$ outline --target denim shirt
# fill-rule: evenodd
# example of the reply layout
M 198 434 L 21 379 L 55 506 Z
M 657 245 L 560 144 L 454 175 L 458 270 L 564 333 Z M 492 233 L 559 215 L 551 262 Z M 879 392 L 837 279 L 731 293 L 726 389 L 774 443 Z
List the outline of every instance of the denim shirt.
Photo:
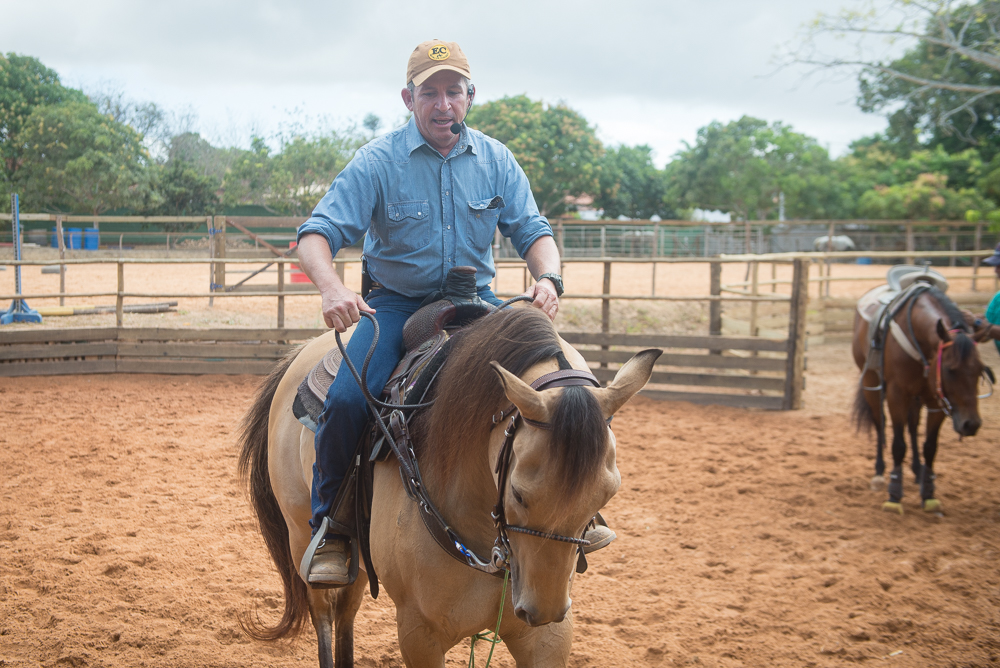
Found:
M 446 158 L 426 143 L 412 118 L 407 125 L 364 145 L 336 178 L 307 221 L 298 228 L 298 240 L 307 234 L 321 234 L 326 238 L 334 257 L 341 248 L 353 244 L 366 234 L 363 250 L 371 278 L 390 290 L 409 297 L 423 297 L 441 288 L 449 268 L 465 265 L 477 268 L 477 288 L 487 288 L 495 274 L 492 245 L 496 228 L 509 239 L 522 258 L 533 243 L 543 236 L 553 236 L 549 222 L 540 215 L 526 177 L 510 151 L 501 143 L 475 130 L 463 128 L 458 141 Z

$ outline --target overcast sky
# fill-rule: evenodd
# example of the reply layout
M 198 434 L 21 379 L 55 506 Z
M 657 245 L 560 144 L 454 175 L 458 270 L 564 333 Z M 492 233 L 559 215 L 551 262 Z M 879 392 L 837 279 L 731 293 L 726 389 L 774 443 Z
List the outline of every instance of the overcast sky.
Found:
M 821 10 L 834 11 L 857 0 L 703 0 L 699 2 L 619 0 L 509 0 L 505 2 L 428 2 L 424 0 L 325 0 L 174 0 L 165 3 L 142 0 L 1 0 L 5 19 L 0 24 L 0 50 L 36 56 L 59 73 L 64 83 L 85 89 L 112 83 L 137 100 L 151 100 L 172 111 L 194 110 L 197 130 L 216 141 L 246 143 L 251 128 L 272 134 L 292 111 L 314 124 L 323 116 L 336 127 L 375 113 L 395 125 L 406 111 L 400 99 L 407 58 L 418 42 L 433 38 L 459 42 L 469 58 L 479 102 L 519 92 L 549 102 L 564 101 L 594 123 L 604 143 L 650 144 L 661 166 L 710 120 L 730 121 L 745 114 L 782 122 L 816 138 L 835 155 L 842 154 L 851 140 L 884 128 L 884 118 L 856 110 L 854 78 L 801 80 L 802 70 L 774 72 L 775 52 Z

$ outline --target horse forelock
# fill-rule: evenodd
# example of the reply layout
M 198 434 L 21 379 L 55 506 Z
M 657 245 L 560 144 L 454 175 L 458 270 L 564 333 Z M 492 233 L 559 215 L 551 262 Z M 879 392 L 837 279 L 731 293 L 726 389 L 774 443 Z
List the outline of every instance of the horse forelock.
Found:
M 564 388 L 553 415 L 552 444 L 553 453 L 560 463 L 561 480 L 570 494 L 575 493 L 599 468 L 605 458 L 608 445 L 607 429 L 599 402 L 590 390 L 582 386 L 570 386 Z

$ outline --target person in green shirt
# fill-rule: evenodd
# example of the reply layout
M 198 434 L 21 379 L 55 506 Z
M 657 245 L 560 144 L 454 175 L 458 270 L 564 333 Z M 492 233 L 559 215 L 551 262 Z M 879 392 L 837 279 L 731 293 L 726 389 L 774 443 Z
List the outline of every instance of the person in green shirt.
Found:
M 986 310 L 984 317 L 988 324 L 981 336 L 976 336 L 977 340 L 985 340 L 988 338 L 992 338 L 1000 353 L 1000 291 L 992 299 Z M 982 260 L 984 265 L 992 266 L 998 277 L 1000 277 L 1000 244 L 997 244 L 994 254 Z

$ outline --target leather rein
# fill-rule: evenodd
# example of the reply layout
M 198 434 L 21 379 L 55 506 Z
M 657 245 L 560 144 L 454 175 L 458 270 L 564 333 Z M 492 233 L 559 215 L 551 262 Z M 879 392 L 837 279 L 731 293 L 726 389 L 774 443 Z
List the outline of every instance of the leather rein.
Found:
M 346 352 L 338 331 L 335 336 L 344 361 L 362 390 L 377 425 L 398 461 L 403 487 L 407 494 L 418 506 L 420 516 L 429 533 L 446 553 L 470 567 L 487 574 L 503 577 L 508 568 L 511 551 L 507 531 L 578 545 L 582 548 L 591 544 L 588 540 L 507 524 L 504 501 L 516 431 L 521 421 L 537 428 L 551 430 L 553 425 L 524 418 L 512 404 L 493 417 L 493 425 L 499 424 L 505 417 L 510 417 L 496 465 L 498 496 L 491 515 L 497 534 L 489 559 L 484 559 L 467 547 L 464 541 L 448 523 L 432 501 L 424 486 L 415 452 L 408 438 L 402 444 L 396 441 L 376 407 L 412 409 L 428 406 L 433 402 L 414 404 L 387 404 L 372 397 L 367 385 L 367 367 L 379 338 L 379 325 L 372 314 L 361 312 L 361 316 L 368 318 L 375 329 L 370 349 L 359 374 Z M 537 391 L 559 387 L 574 386 L 601 387 L 595 375 L 587 371 L 572 369 L 563 369 L 541 376 L 530 385 Z M 531 299 L 522 296 L 509 300 L 497 309 L 514 302 Z

